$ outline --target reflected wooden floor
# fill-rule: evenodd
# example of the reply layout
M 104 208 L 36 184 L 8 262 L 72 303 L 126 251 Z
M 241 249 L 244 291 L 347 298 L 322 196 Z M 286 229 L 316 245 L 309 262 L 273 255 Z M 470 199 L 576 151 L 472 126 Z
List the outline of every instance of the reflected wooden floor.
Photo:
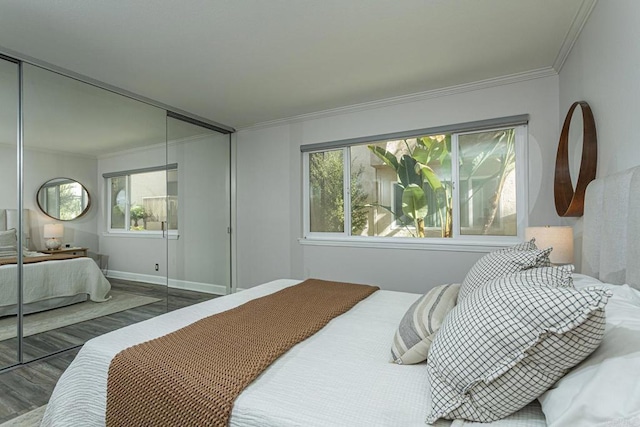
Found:
M 165 294 L 166 288 L 156 285 L 110 279 L 111 284 L 114 289 L 162 299 L 155 303 L 144 305 L 120 312 L 23 338 L 24 361 L 29 361 L 55 352 L 82 344 L 89 339 L 134 323 L 154 317 L 165 312 L 188 306 L 217 297 L 216 295 L 176 289 L 169 289 L 168 301 Z M 0 424 L 47 403 L 55 385 L 59 377 L 76 355 L 79 349 L 72 349 L 56 355 L 8 370 L 0 374 Z M 11 339 L 0 342 L 0 366 L 7 366 L 15 363 L 16 357 L 17 339 Z

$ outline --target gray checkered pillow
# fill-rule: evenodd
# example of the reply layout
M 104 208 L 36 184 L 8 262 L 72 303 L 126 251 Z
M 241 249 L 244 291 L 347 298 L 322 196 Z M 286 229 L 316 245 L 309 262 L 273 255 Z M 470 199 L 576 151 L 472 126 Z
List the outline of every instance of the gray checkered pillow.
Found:
M 520 409 L 543 393 L 567 372 L 596 349 L 603 338 L 605 322 L 604 308 L 610 295 L 609 291 L 593 288 L 577 290 L 567 283 L 570 267 L 537 269 L 496 279 L 479 288 L 458 304 L 445 319 L 430 348 L 427 365 L 431 386 L 432 409 L 427 418 L 429 424 L 440 418 L 453 419 L 461 418 L 474 421 L 489 422 L 502 418 Z
M 398 364 L 416 364 L 426 360 L 429 348 L 437 331 L 440 327 L 445 317 L 451 310 L 455 306 L 460 284 L 447 284 L 435 287 L 416 301 L 405 314 L 394 337 L 391 350 L 392 356 L 392 361 Z
M 491 280 L 508 274 L 512 274 L 532 268 L 545 266 L 549 266 L 549 254 L 553 248 L 549 248 L 541 250 L 536 248 L 534 238 L 531 241 L 525 242 L 512 247 L 498 250 L 490 253 L 484 256 L 474 264 L 463 281 L 458 298 L 458 302 L 462 301 L 472 292 L 479 287 Z

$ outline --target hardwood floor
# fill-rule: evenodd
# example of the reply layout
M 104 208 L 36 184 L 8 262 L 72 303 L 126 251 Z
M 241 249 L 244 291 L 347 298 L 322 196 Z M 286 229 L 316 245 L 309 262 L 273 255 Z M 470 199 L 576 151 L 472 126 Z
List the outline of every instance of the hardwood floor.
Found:
M 110 279 L 112 289 L 158 298 L 160 301 L 76 324 L 23 338 L 24 361 L 40 358 L 49 353 L 69 349 L 55 355 L 4 371 L 0 375 L 0 424 L 47 403 L 58 378 L 75 357 L 80 348 L 68 348 L 80 345 L 89 339 L 134 323 L 151 318 L 163 313 L 217 297 L 215 295 L 169 288 L 168 299 L 165 293 L 166 288 L 155 285 Z M 16 338 L 0 342 L 0 363 L 14 361 L 17 344 Z

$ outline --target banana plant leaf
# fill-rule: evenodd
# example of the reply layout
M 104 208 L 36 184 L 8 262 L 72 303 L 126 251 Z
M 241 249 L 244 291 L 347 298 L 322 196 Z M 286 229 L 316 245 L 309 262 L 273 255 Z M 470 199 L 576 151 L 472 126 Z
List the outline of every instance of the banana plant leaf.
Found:
M 423 179 L 419 172 L 420 171 L 416 171 L 416 165 L 417 163 L 415 159 L 409 155 L 403 155 L 399 163 L 397 174 L 403 188 L 407 188 L 413 184 L 419 187 L 422 187 Z
M 391 167 L 397 172 L 399 168 L 399 166 L 396 156 L 391 153 L 380 147 L 372 145 L 368 145 L 368 148 L 379 158 L 386 164 Z
M 438 176 L 432 168 L 426 165 L 421 163 L 416 163 L 416 169 L 421 173 L 423 178 L 427 181 L 429 185 L 434 191 L 434 192 L 443 187 L 442 183 Z
M 426 195 L 421 187 L 415 184 L 410 184 L 403 190 L 402 199 L 402 207 L 403 213 L 414 221 L 418 219 L 423 218 L 428 214 L 428 207 Z
M 421 145 L 416 145 L 415 149 L 413 151 L 412 156 L 417 162 L 425 164 L 429 163 L 431 159 L 431 150 Z

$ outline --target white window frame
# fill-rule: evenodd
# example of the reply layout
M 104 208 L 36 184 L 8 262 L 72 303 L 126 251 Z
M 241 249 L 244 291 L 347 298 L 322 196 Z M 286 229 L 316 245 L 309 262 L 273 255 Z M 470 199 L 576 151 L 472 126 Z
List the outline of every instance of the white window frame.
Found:
M 179 239 L 179 229 L 180 221 L 178 215 L 178 229 L 174 230 L 138 230 L 134 231 L 129 229 L 111 228 L 112 220 L 112 210 L 113 206 L 111 205 L 112 193 L 111 179 L 125 177 L 126 198 L 125 203 L 125 216 L 124 221 L 125 225 L 131 224 L 130 213 L 131 175 L 163 170 L 177 170 L 177 164 L 165 167 L 149 168 L 105 174 L 104 181 L 106 189 L 105 194 L 105 207 L 106 231 L 103 235 L 111 237 L 131 237 L 154 238 L 167 238 L 171 240 Z M 167 203 L 167 194 L 164 195 L 165 203 Z M 165 176 L 165 184 L 166 182 L 166 174 Z
M 516 173 L 516 210 L 517 236 L 463 235 L 460 231 L 459 169 L 457 161 L 452 161 L 452 182 L 453 186 L 452 197 L 453 221 L 452 238 L 423 238 L 367 236 L 351 236 L 350 195 L 350 146 L 384 140 L 384 136 L 379 137 L 361 138 L 358 144 L 346 144 L 341 147 L 331 147 L 302 151 L 303 199 L 303 237 L 298 240 L 303 245 L 338 246 L 378 248 L 385 248 L 462 251 L 471 252 L 484 252 L 500 247 L 515 244 L 523 240 L 528 218 L 528 160 L 527 156 L 528 124 L 526 123 L 508 124 L 461 131 L 450 130 L 446 133 L 452 134 L 451 149 L 452 159 L 457 159 L 459 151 L 458 136 L 468 134 L 505 129 L 515 129 Z M 344 179 L 344 231 L 340 233 L 330 232 L 310 232 L 310 195 L 309 154 L 343 149 Z M 437 133 L 439 132 L 429 132 L 415 131 L 413 137 Z M 408 133 L 404 138 L 408 138 L 412 135 Z

